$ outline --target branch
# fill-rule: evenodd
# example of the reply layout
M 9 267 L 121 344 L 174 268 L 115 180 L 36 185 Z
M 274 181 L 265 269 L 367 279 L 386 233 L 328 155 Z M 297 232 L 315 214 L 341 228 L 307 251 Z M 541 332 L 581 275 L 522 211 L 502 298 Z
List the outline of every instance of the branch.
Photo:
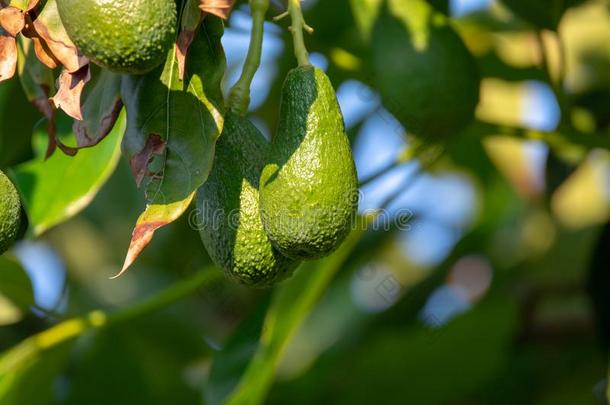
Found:
M 51 349 L 78 337 L 88 330 L 102 328 L 119 323 L 128 321 L 149 314 L 166 307 L 192 294 L 198 290 L 215 282 L 222 277 L 222 273 L 214 270 L 205 270 L 199 272 L 190 278 L 179 282 L 169 288 L 134 306 L 112 313 L 108 313 L 101 310 L 94 310 L 83 316 L 62 322 L 46 330 L 28 338 L 0 356 L 0 375 L 4 375 L 18 367 L 29 362 L 42 352 Z
M 252 26 L 249 49 L 242 71 L 240 78 L 231 90 L 229 98 L 229 105 L 232 110 L 240 115 L 245 115 L 250 103 L 250 87 L 254 77 L 260 66 L 263 40 L 265 15 L 269 7 L 269 0 L 250 0 L 250 6 L 252 18 Z
M 303 35 L 303 31 L 307 31 L 309 33 L 313 33 L 313 28 L 307 25 L 304 19 L 301 8 L 300 0 L 289 0 L 288 8 L 288 12 L 291 18 L 292 24 L 289 29 L 293 37 L 295 55 L 297 59 L 299 66 L 310 66 L 308 52 L 305 45 Z

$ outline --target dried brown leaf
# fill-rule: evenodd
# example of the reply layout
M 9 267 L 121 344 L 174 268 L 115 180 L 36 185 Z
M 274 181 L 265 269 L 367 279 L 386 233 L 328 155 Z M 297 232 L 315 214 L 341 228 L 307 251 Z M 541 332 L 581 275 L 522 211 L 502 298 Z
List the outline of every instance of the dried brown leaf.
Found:
M 15 37 L 3 32 L 0 35 L 0 82 L 7 80 L 13 77 L 16 71 L 18 54 Z
M 55 108 L 60 108 L 67 114 L 73 118 L 78 120 L 82 120 L 81 101 L 81 95 L 85 85 L 91 78 L 89 65 L 87 65 L 73 73 L 65 70 L 61 73 L 59 80 L 58 91 L 56 95 L 50 99 Z
M 183 200 L 171 204 L 163 205 L 148 205 L 144 213 L 139 217 L 133 232 L 129 249 L 124 264 L 120 273 L 113 277 L 113 279 L 122 275 L 134 262 L 141 253 L 151 241 L 156 230 L 175 221 L 187 210 L 196 193 L 192 193 Z
M 75 45 L 65 37 L 59 37 L 52 34 L 44 23 L 38 19 L 33 22 L 33 28 L 41 42 L 43 42 L 44 47 L 43 48 L 53 59 L 60 62 L 68 72 L 76 72 L 84 66 L 88 64 L 87 58 L 81 55 Z M 36 55 L 40 55 L 38 51 Z
M 200 0 L 200 4 L 199 7 L 204 13 L 211 14 L 226 20 L 229 16 L 236 0 Z
M 0 9 L 0 26 L 10 35 L 14 37 L 21 32 L 25 25 L 25 16 L 23 11 L 17 8 L 8 6 L 8 7 Z

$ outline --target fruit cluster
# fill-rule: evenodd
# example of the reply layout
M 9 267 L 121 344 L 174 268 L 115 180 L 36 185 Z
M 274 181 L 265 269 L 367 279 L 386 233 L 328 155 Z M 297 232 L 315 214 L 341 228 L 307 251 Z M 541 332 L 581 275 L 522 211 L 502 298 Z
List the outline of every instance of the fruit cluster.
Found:
M 355 167 L 341 112 L 331 83 L 322 70 L 309 66 L 294 68 L 288 75 L 283 86 L 278 132 L 270 144 L 253 124 L 245 118 L 233 113 L 226 115 L 224 131 L 218 143 L 215 161 L 210 177 L 198 193 L 198 211 L 201 215 L 201 237 L 212 259 L 231 276 L 240 282 L 254 286 L 268 286 L 290 275 L 301 260 L 314 259 L 327 255 L 337 248 L 348 234 L 356 212 L 358 201 L 358 185 Z

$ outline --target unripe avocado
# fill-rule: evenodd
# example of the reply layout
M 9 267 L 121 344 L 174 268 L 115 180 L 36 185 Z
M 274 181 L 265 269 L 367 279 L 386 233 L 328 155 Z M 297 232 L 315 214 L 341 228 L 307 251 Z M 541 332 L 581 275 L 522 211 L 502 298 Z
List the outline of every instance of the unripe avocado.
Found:
M 355 166 L 341 113 L 332 84 L 324 72 L 317 68 L 308 66 L 296 68 L 289 72 L 283 87 L 278 132 L 272 140 L 270 158 L 261 175 L 261 214 L 265 230 L 274 244 L 281 252 L 290 257 L 308 259 L 323 257 L 337 248 L 349 233 L 358 206 L 358 184 Z
M 214 262 L 232 278 L 246 285 L 262 287 L 269 286 L 289 276 L 299 263 L 284 256 L 272 246 L 261 222 L 259 206 L 259 179 L 269 144 L 255 126 L 249 120 L 229 112 L 225 118 L 225 126 L 217 145 L 213 168 L 207 182 L 198 190 L 197 205 L 199 216 L 200 234 L 204 245 Z
M 174 41 L 177 22 L 177 16 L 175 0 L 56 0 L 61 19 L 69 36 L 83 54 L 97 64 L 115 72 L 131 74 L 141 74 L 150 71 L 164 61 L 168 51 Z
M 447 18 L 433 9 L 428 3 L 422 0 L 386 0 L 376 22 L 372 33 L 372 64 L 375 85 L 379 91 L 384 105 L 405 127 L 411 133 L 433 141 L 444 139 L 460 132 L 473 118 L 479 99 L 480 78 L 475 60 L 459 36 L 450 25 Z
M 15 240 L 20 227 L 20 214 L 21 206 L 19 196 L 14 186 L 2 171 L 0 171 L 0 254 L 2 254 L 8 250 Z

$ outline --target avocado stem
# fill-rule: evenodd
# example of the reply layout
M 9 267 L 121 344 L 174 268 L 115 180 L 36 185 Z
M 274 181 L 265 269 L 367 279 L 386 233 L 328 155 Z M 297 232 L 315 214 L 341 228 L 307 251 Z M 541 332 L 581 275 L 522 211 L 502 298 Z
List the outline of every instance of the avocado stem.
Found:
M 292 24 L 289 29 L 293 37 L 294 48 L 294 52 L 298 62 L 299 66 L 310 66 L 309 57 L 304 41 L 303 32 L 304 30 L 309 33 L 313 33 L 313 28 L 306 24 L 302 13 L 300 0 L 288 0 L 288 11 L 291 17 Z
M 230 91 L 229 102 L 229 108 L 234 112 L 240 115 L 246 115 L 250 101 L 250 88 L 254 77 L 260 66 L 264 31 L 264 26 L 265 16 L 269 7 L 269 0 L 249 0 L 252 17 L 252 25 L 250 42 L 248 52 L 243 66 L 241 75 L 239 79 Z

